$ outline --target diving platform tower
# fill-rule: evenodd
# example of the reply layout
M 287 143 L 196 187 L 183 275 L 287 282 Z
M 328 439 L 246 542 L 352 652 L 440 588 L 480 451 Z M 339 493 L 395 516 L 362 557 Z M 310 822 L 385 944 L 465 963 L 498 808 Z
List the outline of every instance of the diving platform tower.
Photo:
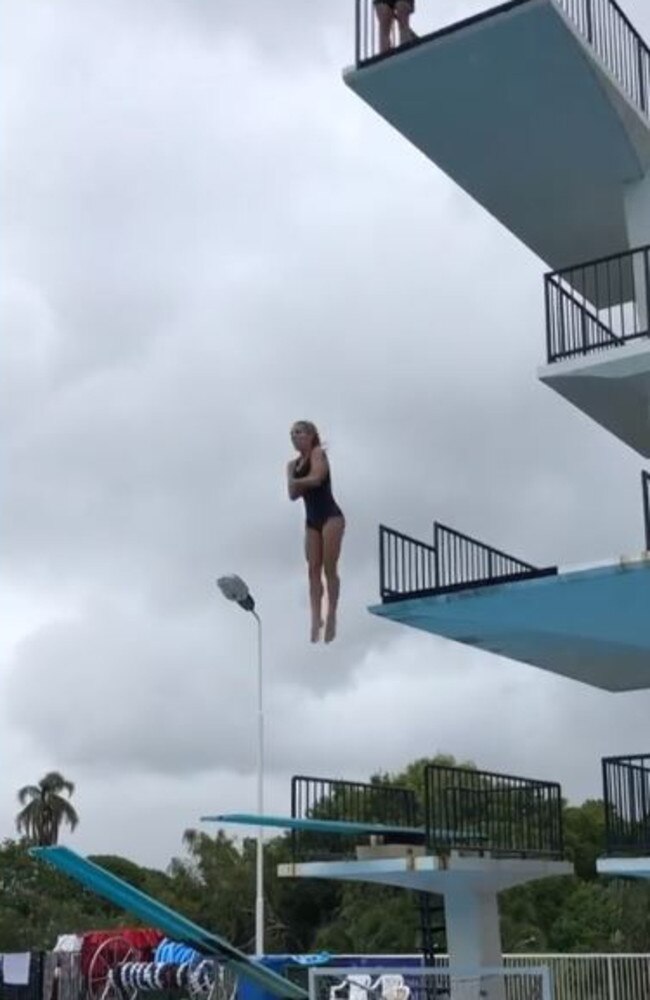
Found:
M 550 267 L 545 284 L 547 327 L 546 363 L 539 370 L 540 379 L 645 457 L 650 457 L 650 340 L 648 336 L 648 303 L 650 284 L 650 50 L 614 0 L 514 0 L 421 37 L 408 45 L 379 54 L 370 0 L 357 0 L 356 64 L 343 75 L 348 86 Z
M 343 74 L 347 85 L 551 268 L 545 275 L 546 358 L 538 373 L 541 380 L 645 458 L 650 456 L 650 342 L 648 312 L 650 286 L 650 50 L 615 0 L 515 0 L 379 53 L 371 0 L 357 0 L 356 64 Z M 646 547 L 634 556 L 583 569 L 539 568 L 458 531 L 436 523 L 432 540 L 426 543 L 384 526 L 380 527 L 380 605 L 369 608 L 374 614 L 611 691 L 650 688 L 650 582 L 648 476 L 643 474 Z
M 423 768 L 421 795 L 411 789 L 377 782 L 367 783 L 295 775 L 291 788 L 291 817 L 266 817 L 238 814 L 203 817 L 203 821 L 276 827 L 291 831 L 292 860 L 279 866 L 279 875 L 289 878 L 347 881 L 412 890 L 420 910 L 421 948 L 427 966 L 433 965 L 437 952 L 449 952 L 450 1000 L 506 1000 L 504 978 L 493 970 L 503 967 L 497 896 L 503 890 L 542 878 L 573 874 L 573 866 L 564 859 L 561 788 L 558 784 L 460 767 L 429 764 Z M 481 977 L 481 970 L 492 970 L 489 976 Z

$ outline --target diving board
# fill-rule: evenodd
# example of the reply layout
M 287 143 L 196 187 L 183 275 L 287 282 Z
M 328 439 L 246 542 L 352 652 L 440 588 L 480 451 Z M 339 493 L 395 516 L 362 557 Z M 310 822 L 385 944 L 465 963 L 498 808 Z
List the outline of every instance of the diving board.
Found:
M 201 822 L 214 822 L 276 828 L 317 833 L 329 833 L 341 835 L 359 835 L 396 837 L 405 836 L 412 839 L 425 840 L 425 830 L 424 826 L 394 826 L 380 823 L 287 817 L 235 813 L 201 817 Z
M 50 864 L 55 868 L 74 879 L 92 892 L 150 924 L 172 939 L 186 943 L 202 954 L 220 958 L 237 974 L 256 983 L 274 996 L 291 1000 L 308 1000 L 308 993 L 300 987 L 245 955 L 220 936 L 206 930 L 100 866 L 78 855 L 65 846 L 31 848 L 31 855 Z

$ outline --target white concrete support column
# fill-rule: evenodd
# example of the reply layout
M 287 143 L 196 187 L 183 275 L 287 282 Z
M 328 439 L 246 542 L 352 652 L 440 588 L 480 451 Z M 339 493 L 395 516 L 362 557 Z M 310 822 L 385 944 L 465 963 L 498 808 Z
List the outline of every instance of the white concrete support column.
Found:
M 451 1000 L 501 1000 L 505 1000 L 505 986 L 503 977 L 495 976 L 486 981 L 467 981 L 467 970 L 483 967 L 497 968 L 502 965 L 498 903 L 497 892 L 479 892 L 466 887 L 455 886 L 453 891 L 445 893 L 445 908 L 447 943 L 450 957 Z
M 624 200 L 629 245 L 631 249 L 650 244 L 650 174 L 646 174 L 642 180 L 626 185 Z M 648 329 L 648 286 L 650 279 L 650 260 L 643 254 L 637 254 L 634 259 L 634 276 L 635 298 L 637 320 L 640 330 Z

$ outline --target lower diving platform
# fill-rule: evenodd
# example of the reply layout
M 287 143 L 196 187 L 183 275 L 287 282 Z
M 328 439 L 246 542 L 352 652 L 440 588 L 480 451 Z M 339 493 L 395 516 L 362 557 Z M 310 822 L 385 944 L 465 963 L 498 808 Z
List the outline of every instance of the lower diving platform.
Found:
M 650 552 L 587 568 L 560 570 L 556 567 L 536 568 L 472 538 L 435 523 L 433 546 L 387 528 L 380 526 L 380 566 L 382 603 L 368 609 L 375 615 L 609 691 L 620 692 L 650 687 Z M 648 475 L 644 473 L 646 530 L 649 535 Z
M 500 891 L 537 879 L 573 874 L 573 865 L 564 860 L 561 786 L 557 783 L 446 765 L 425 764 L 418 782 L 421 792 L 378 781 L 367 783 L 297 775 L 291 781 L 291 818 L 235 814 L 205 817 L 222 824 L 269 825 L 290 831 L 291 861 L 278 865 L 280 877 L 354 882 L 401 888 L 413 892 L 420 909 L 422 946 L 427 966 L 435 963 L 433 935 L 444 935 L 452 979 L 462 970 L 498 969 L 502 965 L 498 897 Z M 482 993 L 477 986 L 469 993 L 452 989 L 451 996 L 507 1000 L 502 977 L 497 976 Z

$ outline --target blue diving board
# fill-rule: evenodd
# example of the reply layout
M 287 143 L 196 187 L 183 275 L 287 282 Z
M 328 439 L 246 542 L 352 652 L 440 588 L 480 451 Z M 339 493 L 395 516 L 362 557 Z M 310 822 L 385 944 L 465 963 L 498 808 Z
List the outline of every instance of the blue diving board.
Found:
M 173 940 L 186 943 L 202 954 L 219 958 L 239 975 L 256 983 L 274 996 L 291 1000 L 308 1000 L 308 993 L 300 987 L 245 955 L 221 937 L 208 931 L 96 864 L 78 855 L 66 847 L 56 846 L 52 847 L 32 848 L 30 852 L 34 857 L 45 861 L 77 881 L 92 892 L 138 917 L 161 931 Z
M 269 827 L 301 831 L 347 835 L 405 836 L 425 840 L 425 827 L 397 826 L 378 823 L 305 818 L 298 818 L 235 813 L 201 817 L 201 822 L 214 822 Z

